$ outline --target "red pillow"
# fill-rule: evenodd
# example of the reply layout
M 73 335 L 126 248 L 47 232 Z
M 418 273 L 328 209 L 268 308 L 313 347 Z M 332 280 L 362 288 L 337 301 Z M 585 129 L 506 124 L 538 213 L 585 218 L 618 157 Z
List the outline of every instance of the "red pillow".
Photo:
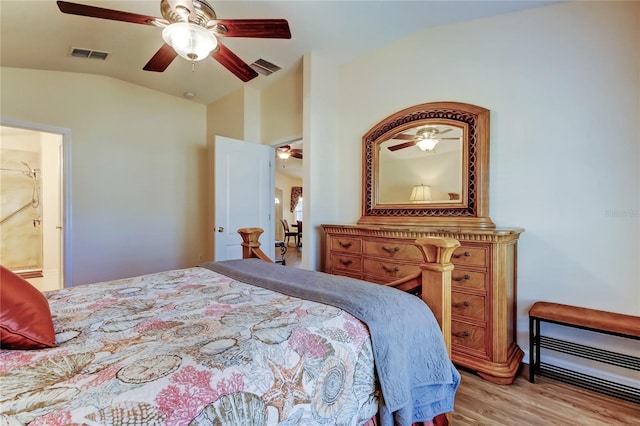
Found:
M 49 347 L 56 347 L 54 329 L 48 302 L 44 295 L 28 282 L 11 271 L 0 265 L 0 346 L 4 349 L 37 349 Z

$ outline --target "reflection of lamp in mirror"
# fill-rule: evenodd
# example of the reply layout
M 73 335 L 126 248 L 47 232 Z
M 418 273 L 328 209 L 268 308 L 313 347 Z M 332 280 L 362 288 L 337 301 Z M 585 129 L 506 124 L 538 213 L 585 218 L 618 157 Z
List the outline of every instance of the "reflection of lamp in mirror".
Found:
M 413 186 L 411 194 L 408 200 L 414 203 L 424 203 L 431 200 L 430 186 L 428 185 L 421 184 Z

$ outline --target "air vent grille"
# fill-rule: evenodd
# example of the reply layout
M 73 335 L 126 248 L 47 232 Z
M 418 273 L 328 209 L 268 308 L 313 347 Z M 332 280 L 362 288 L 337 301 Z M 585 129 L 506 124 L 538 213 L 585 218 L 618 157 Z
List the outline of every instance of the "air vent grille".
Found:
M 281 69 L 282 68 L 270 62 L 263 59 L 259 59 L 249 65 L 252 69 L 261 74 L 267 76 Z
M 106 60 L 106 59 L 110 53 L 106 52 L 88 49 L 72 47 L 70 50 L 69 55 L 73 57 L 77 57 L 81 58 Z

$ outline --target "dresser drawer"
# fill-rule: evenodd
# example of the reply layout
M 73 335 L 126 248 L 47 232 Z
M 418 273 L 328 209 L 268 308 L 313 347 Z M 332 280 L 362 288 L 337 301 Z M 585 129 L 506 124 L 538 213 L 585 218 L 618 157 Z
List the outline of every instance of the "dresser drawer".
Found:
M 368 255 L 382 257 L 391 259 L 414 260 L 421 262 L 423 261 L 423 255 L 419 248 L 413 244 L 400 243 L 391 241 L 364 241 L 364 253 Z
M 418 265 L 407 264 L 395 262 L 393 260 L 387 261 L 377 260 L 379 259 L 364 258 L 363 263 L 363 274 L 379 276 L 385 282 L 391 281 L 408 276 L 416 272 L 420 272 L 420 269 Z
M 452 315 L 470 318 L 481 321 L 486 321 L 485 312 L 485 298 L 482 296 L 471 295 L 454 291 L 452 293 Z
M 362 271 L 362 261 L 360 256 L 340 253 L 331 253 L 331 257 L 330 266 L 333 269 L 337 269 L 350 271 L 358 273 Z
M 358 253 L 362 253 L 362 241 L 357 238 L 353 238 L 338 236 L 333 236 L 331 239 L 331 252 L 337 251 L 341 252 Z
M 454 269 L 452 272 L 452 285 L 455 287 L 460 287 L 472 289 L 482 290 L 486 290 L 486 281 L 487 277 L 486 273 L 481 272 L 467 271 L 463 269 Z
M 483 327 L 471 325 L 463 322 L 452 320 L 452 346 L 456 346 L 469 349 L 486 354 L 485 341 L 485 335 L 486 331 Z
M 465 246 L 463 245 L 456 249 L 453 254 L 451 260 L 454 265 L 469 265 L 485 267 L 489 264 L 489 246 Z

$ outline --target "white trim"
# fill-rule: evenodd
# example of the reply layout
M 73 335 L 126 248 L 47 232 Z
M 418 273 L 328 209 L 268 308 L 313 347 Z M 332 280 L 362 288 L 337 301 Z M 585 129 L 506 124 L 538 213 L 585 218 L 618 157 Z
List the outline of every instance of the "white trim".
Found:
M 71 286 L 73 282 L 72 247 L 71 243 L 72 227 L 72 221 L 71 162 L 71 133 L 70 129 L 63 128 L 0 117 L 0 125 L 41 132 L 57 134 L 61 135 L 63 139 L 62 144 L 63 154 L 61 160 L 62 180 L 62 209 L 63 231 L 62 264 L 63 287 L 67 287 Z

